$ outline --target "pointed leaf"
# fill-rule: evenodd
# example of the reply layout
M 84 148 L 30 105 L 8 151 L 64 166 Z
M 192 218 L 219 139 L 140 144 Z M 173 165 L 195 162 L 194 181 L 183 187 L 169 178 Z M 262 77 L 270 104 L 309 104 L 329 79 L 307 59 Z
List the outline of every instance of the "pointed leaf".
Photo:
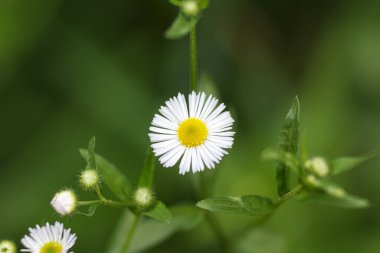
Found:
M 272 160 L 280 162 L 285 165 L 289 168 L 293 170 L 294 172 L 299 173 L 298 161 L 295 156 L 291 153 L 283 151 L 282 149 L 276 148 L 266 148 L 262 153 L 261 157 L 265 160 Z
M 292 106 L 287 114 L 284 122 L 281 129 L 279 147 L 285 151 L 291 153 L 295 156 L 297 155 L 299 143 L 299 123 L 300 107 L 298 97 L 295 97 Z M 277 188 L 279 196 L 283 195 L 289 191 L 288 180 L 289 182 L 289 176 L 290 172 L 288 167 L 280 161 L 276 168 L 276 174 Z
M 130 183 L 126 176 L 114 165 L 104 158 L 99 155 L 95 154 L 95 156 L 97 167 L 102 176 L 105 183 L 109 188 L 109 189 L 113 191 L 117 197 L 123 201 L 127 201 L 131 193 L 132 188 Z M 79 149 L 81 154 L 86 160 L 89 159 L 89 152 L 83 149 Z
M 151 148 L 149 146 L 149 148 L 146 155 L 145 162 L 140 178 L 138 186 L 139 188 L 142 187 L 146 187 L 151 188 L 152 186 L 154 174 L 155 164 L 155 157 L 153 152 Z
M 188 230 L 199 224 L 203 217 L 203 212 L 192 205 L 180 205 L 170 209 L 173 216 L 171 224 L 160 223 L 150 219 L 142 220 L 139 225 L 133 238 L 129 252 L 132 253 L 142 252 L 164 241 L 177 232 L 183 230 Z M 129 211 L 125 211 L 118 223 L 113 235 L 106 253 L 120 253 L 121 246 L 125 240 L 125 236 L 131 226 L 133 214 Z
M 143 214 L 156 220 L 162 222 L 166 223 L 170 223 L 172 218 L 171 212 L 170 211 L 166 206 L 165 204 L 158 200 L 154 207 L 150 210 L 146 212 L 143 213 Z
M 210 1 L 208 0 L 198 0 L 199 7 L 201 10 L 206 9 L 209 5 Z
M 90 140 L 89 143 L 88 148 L 89 156 L 87 160 L 88 162 L 88 167 L 95 170 L 97 169 L 95 158 L 95 152 L 96 140 L 94 135 Z
M 332 173 L 336 175 L 345 172 L 354 168 L 358 166 L 362 163 L 375 156 L 377 152 L 372 152 L 368 154 L 363 156 L 355 157 L 341 157 L 334 160 L 330 162 Z
M 196 206 L 213 212 L 223 213 L 233 215 L 262 216 L 271 213 L 274 209 L 274 205 L 272 201 L 268 198 L 256 195 L 246 195 L 239 197 L 216 197 L 202 200 L 198 202 Z
M 347 194 L 344 196 L 339 198 L 329 195 L 322 193 L 315 192 L 312 192 L 308 193 L 304 193 L 303 195 L 303 199 L 301 200 L 304 200 L 321 204 L 325 204 L 344 208 L 365 208 L 369 206 L 369 201 L 365 199 L 360 197 Z
M 198 20 L 198 18 L 189 18 L 180 13 L 169 28 L 165 33 L 165 37 L 168 39 L 178 39 L 183 37 L 187 35 L 195 26 Z

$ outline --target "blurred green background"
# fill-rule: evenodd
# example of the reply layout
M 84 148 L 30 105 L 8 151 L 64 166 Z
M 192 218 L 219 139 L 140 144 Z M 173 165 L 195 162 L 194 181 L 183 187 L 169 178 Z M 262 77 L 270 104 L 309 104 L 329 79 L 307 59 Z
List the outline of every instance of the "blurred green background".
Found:
M 77 185 L 77 175 L 85 165 L 77 149 L 86 146 L 91 136 L 97 136 L 97 151 L 118 165 L 136 184 L 148 142 L 147 132 L 153 115 L 167 98 L 188 90 L 188 43 L 186 39 L 171 41 L 164 39 L 163 33 L 177 14 L 177 9 L 164 0 L 142 1 L 0 0 L 0 237 L 18 241 L 27 231 L 28 227 L 48 221 L 60 220 L 48 203 L 55 192 L 65 186 L 74 187 L 82 200 L 94 198 L 91 194 L 82 192 Z M 214 0 L 198 25 L 199 65 L 201 73 L 208 73 L 216 83 L 220 97 L 235 113 L 236 142 L 230 153 L 215 170 L 205 172 L 215 179 L 214 195 L 239 195 L 253 193 L 276 197 L 273 164 L 260 161 L 260 153 L 263 148 L 276 145 L 280 126 L 294 96 L 298 93 L 301 103 L 301 126 L 306 132 L 311 153 L 331 158 L 340 155 L 360 155 L 380 146 L 380 0 L 355 1 L 299 0 L 278 1 L 270 0 Z M 292 201 L 281 208 L 270 222 L 255 232 L 243 237 L 236 252 L 280 253 L 355 252 L 380 253 L 380 200 L 379 195 L 380 161 L 378 157 L 339 178 L 339 182 L 351 193 L 370 199 L 372 206 L 364 210 L 349 210 Z M 103 252 L 122 210 L 100 207 L 93 218 L 78 216 L 62 221 L 79 235 L 74 252 Z M 156 172 L 156 195 L 170 205 L 186 201 L 197 202 L 191 187 L 191 175 L 179 176 L 177 168 L 165 169 L 159 166 Z M 203 224 L 190 231 L 179 233 L 149 252 L 218 252 L 214 237 L 207 225 Z M 250 221 L 250 219 L 219 215 L 225 230 L 230 231 Z

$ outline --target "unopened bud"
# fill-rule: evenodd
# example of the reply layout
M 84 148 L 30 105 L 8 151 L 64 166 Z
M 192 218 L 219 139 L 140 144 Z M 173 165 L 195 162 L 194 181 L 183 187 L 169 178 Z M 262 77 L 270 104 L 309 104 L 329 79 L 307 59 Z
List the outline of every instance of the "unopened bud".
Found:
M 306 161 L 304 167 L 305 165 L 305 168 L 316 175 L 320 177 L 324 177 L 328 175 L 329 171 L 329 168 L 325 160 L 326 159 L 324 159 L 320 157 L 315 157 Z
M 144 209 L 152 205 L 154 198 L 152 191 L 148 188 L 144 187 L 137 189 L 134 194 L 134 200 L 137 206 Z
M 76 208 L 77 204 L 77 198 L 75 194 L 72 190 L 64 190 L 55 194 L 55 195 L 51 202 L 52 207 L 54 208 L 56 212 L 63 216 L 71 214 Z
M 81 173 L 79 183 L 80 181 L 80 185 L 85 189 L 92 189 L 99 183 L 100 177 L 97 171 L 92 169 L 86 169 Z
M 197 1 L 191 0 L 187 0 L 189 1 L 184 1 L 182 4 L 182 9 L 183 13 L 189 16 L 195 16 L 197 15 L 199 11 L 199 7 Z
M 345 190 L 339 187 L 333 186 L 327 188 L 327 193 L 335 197 L 340 198 L 344 197 L 346 194 Z
M 16 253 L 16 246 L 12 241 L 4 240 L 2 241 L 0 241 L 0 252 L 3 253 Z
M 320 183 L 319 179 L 315 176 L 311 174 L 310 174 L 306 176 L 305 181 L 306 184 L 312 187 L 317 187 L 321 184 Z

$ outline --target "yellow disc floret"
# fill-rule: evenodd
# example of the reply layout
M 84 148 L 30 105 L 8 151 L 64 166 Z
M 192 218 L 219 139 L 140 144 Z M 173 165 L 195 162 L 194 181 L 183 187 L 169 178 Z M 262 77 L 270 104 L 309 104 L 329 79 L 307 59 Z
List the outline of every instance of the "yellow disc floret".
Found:
M 178 137 L 181 144 L 187 147 L 194 147 L 203 144 L 207 137 L 208 131 L 206 124 L 202 121 L 198 119 L 194 118 L 189 118 L 181 123 L 179 126 L 178 131 Z
M 63 248 L 62 249 L 62 245 L 56 242 L 51 242 L 46 244 L 41 248 L 40 253 L 61 253 Z

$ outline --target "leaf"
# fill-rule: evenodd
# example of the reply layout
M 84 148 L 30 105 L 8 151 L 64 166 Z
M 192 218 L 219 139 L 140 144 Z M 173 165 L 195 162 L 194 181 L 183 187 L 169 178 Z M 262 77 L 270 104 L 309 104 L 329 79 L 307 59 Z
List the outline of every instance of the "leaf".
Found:
M 283 151 L 282 149 L 276 148 L 268 148 L 263 151 L 261 155 L 262 159 L 267 160 L 274 160 L 280 162 L 285 165 L 289 168 L 293 170 L 294 172 L 299 173 L 298 161 L 295 156 L 291 153 Z
M 129 181 L 125 175 L 114 165 L 100 155 L 95 154 L 95 156 L 97 167 L 102 176 L 105 183 L 109 188 L 109 189 L 113 191 L 117 197 L 123 201 L 127 201 L 131 193 L 132 189 L 131 185 Z M 79 149 L 81 154 L 87 161 L 89 158 L 89 152 L 83 149 Z
M 172 215 L 170 211 L 166 206 L 165 204 L 158 200 L 154 207 L 150 210 L 146 212 L 143 213 L 143 214 L 156 220 L 161 222 L 170 223 L 172 218 Z
M 94 204 L 89 207 L 88 213 L 85 213 L 79 212 L 77 213 L 85 216 L 90 217 L 94 215 L 96 210 L 101 204 L 99 202 L 98 204 Z
M 202 200 L 197 203 L 196 206 L 213 212 L 223 213 L 233 215 L 262 216 L 271 213 L 274 209 L 274 205 L 272 201 L 268 198 L 256 195 L 246 195 L 239 197 L 216 197 Z
M 155 164 L 155 157 L 153 152 L 151 148 L 149 146 L 149 148 L 146 155 L 145 162 L 140 178 L 138 186 L 139 188 L 142 187 L 146 187 L 151 188 L 152 186 L 154 174 Z
M 139 225 L 133 238 L 129 253 L 135 253 L 144 251 L 154 246 L 159 244 L 174 234 L 179 231 L 192 229 L 195 226 L 203 219 L 203 212 L 192 205 L 183 204 L 170 208 L 173 216 L 172 220 L 170 224 L 163 223 L 159 223 L 151 219 L 142 220 Z M 132 222 L 133 215 L 130 211 L 126 210 L 122 215 L 112 236 L 110 242 L 108 249 L 105 253 L 120 253 L 121 246 L 125 239 Z
M 341 157 L 334 160 L 330 162 L 331 169 L 333 174 L 337 175 L 352 169 L 358 166 L 362 163 L 375 156 L 377 152 L 371 152 L 366 155 L 361 156 L 357 157 Z
M 300 107 L 298 97 L 296 96 L 290 109 L 286 116 L 286 117 L 281 129 L 279 147 L 285 151 L 290 153 L 296 156 L 298 151 L 299 141 L 299 123 Z M 276 172 L 277 190 L 280 197 L 289 191 L 288 185 L 289 177 L 289 168 L 283 163 L 279 162 L 276 168 Z
M 303 199 L 301 200 L 304 200 L 317 203 L 322 204 L 330 205 L 345 208 L 365 208 L 369 206 L 369 201 L 365 199 L 360 197 L 347 194 L 346 193 L 344 197 L 339 198 L 329 195 L 323 193 L 313 192 L 306 193 L 303 194 Z
M 209 5 L 210 1 L 208 0 L 198 0 L 199 7 L 201 10 L 206 9 Z
M 88 165 L 87 166 L 92 169 L 96 170 L 97 168 L 96 162 L 95 159 L 95 152 L 96 140 L 94 135 L 90 140 L 89 143 L 88 148 L 89 156 L 87 160 Z
M 168 39 L 179 39 L 187 35 L 195 26 L 198 21 L 198 17 L 190 18 L 189 18 L 180 13 L 169 28 L 165 33 L 165 37 Z
M 180 0 L 169 0 L 170 3 L 176 6 L 181 7 L 182 5 L 182 1 Z

